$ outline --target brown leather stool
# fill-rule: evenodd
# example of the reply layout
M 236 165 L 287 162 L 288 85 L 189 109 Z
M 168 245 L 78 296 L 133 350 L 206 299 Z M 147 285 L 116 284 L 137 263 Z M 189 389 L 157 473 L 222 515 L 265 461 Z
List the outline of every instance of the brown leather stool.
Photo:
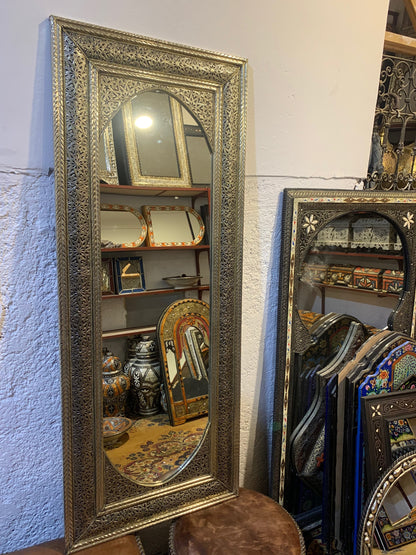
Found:
M 84 549 L 78 552 L 79 555 L 143 555 L 144 552 L 139 539 L 132 534 L 105 542 L 89 548 Z M 58 539 L 20 550 L 14 552 L 9 555 L 61 555 L 65 553 L 63 539 Z
M 262 554 L 267 555 L 277 554 L 294 555 L 302 555 L 306 552 L 302 535 L 295 521 L 286 510 L 270 498 L 257 492 L 245 489 L 241 489 L 238 497 L 222 503 L 181 517 L 174 522 L 170 530 L 169 546 L 171 555 L 216 555 L 236 553 L 242 555 Z

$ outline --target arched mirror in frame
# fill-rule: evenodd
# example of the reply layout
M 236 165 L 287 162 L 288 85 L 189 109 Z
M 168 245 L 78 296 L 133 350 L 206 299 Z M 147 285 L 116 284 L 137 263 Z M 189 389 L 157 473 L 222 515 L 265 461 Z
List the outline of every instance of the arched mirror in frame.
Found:
M 358 191 L 304 190 L 285 190 L 284 194 L 277 360 L 273 429 L 272 496 L 290 510 L 303 530 L 316 530 L 322 525 L 322 537 L 330 542 L 332 537 L 344 539 L 351 546 L 354 531 L 341 538 L 347 525 L 341 514 L 352 515 L 356 502 L 361 494 L 358 485 L 354 486 L 354 463 L 345 465 L 345 447 L 353 436 L 354 411 L 347 383 L 361 363 L 364 372 L 372 343 L 378 344 L 374 337 L 381 332 L 380 343 L 388 329 L 412 337 L 415 331 L 415 223 L 416 194 L 382 193 Z M 354 501 L 346 501 L 349 491 Z M 335 521 L 339 527 L 328 529 Z M 358 351 L 362 359 L 354 358 Z
M 68 553 L 235 496 L 238 486 L 239 372 L 242 236 L 243 169 L 244 159 L 246 62 L 241 59 L 137 36 L 52 16 L 54 129 L 62 375 L 66 543 Z M 103 410 L 109 385 L 103 382 L 103 362 L 108 373 L 117 372 L 124 361 L 115 327 L 130 333 L 137 323 L 138 331 L 153 333 L 157 342 L 157 320 L 178 302 L 204 306 L 204 317 L 194 318 L 195 307 L 186 312 L 187 327 L 181 322 L 185 339 L 177 338 L 184 355 L 175 362 L 181 370 L 195 369 L 196 379 L 209 385 L 207 394 L 196 396 L 179 400 L 192 417 L 169 423 L 173 430 L 183 425 L 191 426 L 201 412 L 204 421 L 199 441 L 175 471 L 153 481 L 148 475 L 131 480 L 109 457 L 103 435 Z M 200 249 L 209 254 L 209 265 L 202 279 L 184 286 L 181 280 L 191 272 L 174 267 L 153 284 L 150 268 L 158 266 L 158 261 L 145 258 L 165 253 L 170 256 L 174 247 L 178 258 Z M 132 117 L 143 108 L 163 113 L 164 131 L 144 143 L 132 124 Z M 166 215 L 170 221 L 190 222 L 183 241 L 181 229 L 170 242 L 164 234 Z M 165 157 L 171 156 L 168 169 L 156 167 L 152 150 L 165 146 Z M 149 243 L 148 230 L 157 228 L 167 246 L 157 242 Z M 132 419 L 120 424 L 125 439 L 132 436 Z M 199 198 L 209 202 L 209 210 L 201 215 Z M 125 152 L 119 155 L 116 146 L 121 135 Z M 111 229 L 120 228 L 112 241 Z M 107 243 L 101 243 L 103 229 Z M 142 337 L 141 346 L 150 343 Z M 164 384 L 169 389 L 169 376 Z M 143 306 L 135 304 L 147 299 Z

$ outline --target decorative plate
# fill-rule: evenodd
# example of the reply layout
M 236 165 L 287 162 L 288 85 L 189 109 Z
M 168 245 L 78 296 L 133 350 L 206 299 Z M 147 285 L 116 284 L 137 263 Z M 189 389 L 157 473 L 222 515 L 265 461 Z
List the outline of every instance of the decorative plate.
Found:
M 201 276 L 197 275 L 193 276 L 181 275 L 183 276 L 172 276 L 163 278 L 169 285 L 176 289 L 190 287 L 197 285 L 199 280 L 200 280 Z

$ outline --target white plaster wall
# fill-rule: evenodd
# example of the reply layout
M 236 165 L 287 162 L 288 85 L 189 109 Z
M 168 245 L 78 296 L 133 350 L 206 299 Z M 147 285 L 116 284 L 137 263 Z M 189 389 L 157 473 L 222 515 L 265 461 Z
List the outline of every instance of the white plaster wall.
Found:
M 63 522 L 58 327 L 54 223 L 53 178 L 47 175 L 53 165 L 49 28 L 47 17 L 52 14 L 249 58 L 249 76 L 242 328 L 241 483 L 265 492 L 267 452 L 275 358 L 279 261 L 280 198 L 283 187 L 318 187 L 351 188 L 366 170 L 388 0 L 324 0 L 289 2 L 285 0 L 214 0 L 202 2 L 198 0 L 88 0 L 2 0 L 0 7 L 0 74 L 3 80 L 0 89 L 0 229 L 1 276 L 0 285 L 0 355 L 3 386 L 0 390 L 0 421 L 2 484 L 0 503 L 0 553 L 4 553 L 63 535 Z
M 241 406 L 240 471 L 241 481 L 244 486 L 267 493 L 268 489 L 268 462 L 271 452 L 272 414 L 274 387 L 274 373 L 276 362 L 276 351 L 278 312 L 278 298 L 281 230 L 281 201 L 284 188 L 314 188 L 353 189 L 357 187 L 357 180 L 346 178 L 337 180 L 317 178 L 281 177 L 247 177 L 245 186 L 243 296 L 241 392 L 242 398 Z
M 40 539 L 51 539 L 62 534 L 62 484 L 61 413 L 55 240 L 55 221 L 53 195 L 54 181 L 40 172 L 0 171 L 1 200 L 0 205 L 0 244 L 1 262 L 0 301 L 0 364 L 2 385 L 0 389 L 0 466 L 1 470 L 0 521 L 0 553 L 30 544 Z

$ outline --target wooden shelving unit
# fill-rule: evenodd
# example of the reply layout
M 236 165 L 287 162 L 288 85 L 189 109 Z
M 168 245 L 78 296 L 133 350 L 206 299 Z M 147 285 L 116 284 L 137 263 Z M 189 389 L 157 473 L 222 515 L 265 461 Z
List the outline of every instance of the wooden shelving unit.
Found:
M 134 293 L 118 294 L 107 294 L 102 296 L 103 300 L 107 299 L 122 298 L 138 297 L 143 296 L 166 294 L 179 293 L 189 290 L 193 290 L 204 291 L 209 290 L 209 285 L 201 285 L 197 286 L 178 288 L 168 288 L 154 289 L 146 290 Z
M 99 186 L 101 194 L 106 194 L 139 197 L 148 197 L 172 199 L 186 198 L 191 199 L 193 207 L 198 198 L 206 198 L 210 206 L 210 187 L 164 187 L 119 185 L 103 184 Z M 160 252 L 162 257 L 164 251 L 195 251 L 195 275 L 200 275 L 200 261 L 199 257 L 202 252 L 209 252 L 210 246 L 206 244 L 200 244 L 192 246 L 175 246 L 149 247 L 144 244 L 140 247 L 124 248 L 101 248 L 102 256 L 107 256 L 124 254 L 152 252 Z M 182 294 L 187 291 L 197 291 L 200 299 L 203 292 L 210 289 L 210 285 L 197 285 L 192 287 L 176 288 L 166 288 L 148 289 L 139 292 L 122 294 L 102 294 L 103 302 L 113 299 L 124 299 L 166 295 L 173 294 Z M 126 338 L 130 336 L 146 333 L 152 333 L 156 331 L 156 325 L 104 331 L 101 336 L 105 340 L 119 338 Z

